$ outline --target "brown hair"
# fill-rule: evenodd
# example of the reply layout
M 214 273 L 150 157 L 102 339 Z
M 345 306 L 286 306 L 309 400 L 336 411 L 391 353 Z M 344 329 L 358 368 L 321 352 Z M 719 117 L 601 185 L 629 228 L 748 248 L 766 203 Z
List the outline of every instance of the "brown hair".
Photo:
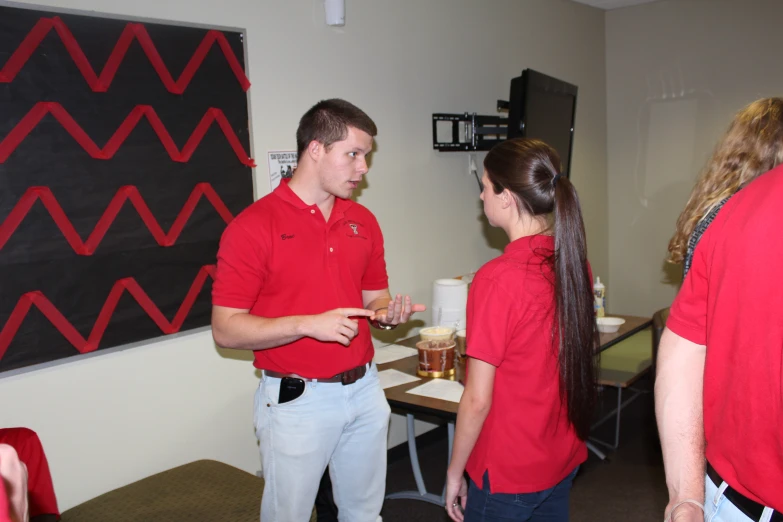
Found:
M 742 188 L 758 176 L 783 163 L 783 98 L 765 98 L 753 102 L 737 113 L 724 136 L 718 143 L 712 156 L 699 177 L 687 203 L 677 221 L 676 230 L 669 243 L 669 262 L 678 263 L 683 261 L 689 239 L 697 225 L 716 205 Z
M 309 144 L 315 140 L 322 144 L 328 150 L 333 143 L 346 139 L 348 132 L 348 127 L 353 127 L 363 131 L 372 136 L 377 135 L 377 127 L 371 118 L 363 111 L 354 105 L 342 99 L 330 99 L 321 101 L 308 110 L 301 118 L 296 134 L 298 158 L 299 160 Z
M 588 272 L 586 240 L 580 205 L 576 191 L 568 178 L 560 175 L 560 160 L 555 150 L 543 141 L 521 138 L 504 141 L 492 148 L 484 160 L 484 166 L 494 191 L 499 194 L 506 188 L 514 195 L 520 210 L 534 216 L 552 215 L 555 246 L 554 254 L 547 260 L 553 265 L 555 277 L 555 330 L 552 337 L 557 341 L 561 399 L 565 401 L 569 420 L 581 440 L 588 438 L 596 396 L 596 349 L 598 340 L 591 280 Z

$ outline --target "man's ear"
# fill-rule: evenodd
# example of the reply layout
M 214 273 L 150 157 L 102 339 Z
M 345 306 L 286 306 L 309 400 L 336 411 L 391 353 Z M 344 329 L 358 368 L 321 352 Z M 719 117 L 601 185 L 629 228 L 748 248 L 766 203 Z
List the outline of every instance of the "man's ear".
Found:
M 312 140 L 308 145 L 307 152 L 313 160 L 318 160 L 322 154 L 324 149 L 322 144 L 316 140 Z

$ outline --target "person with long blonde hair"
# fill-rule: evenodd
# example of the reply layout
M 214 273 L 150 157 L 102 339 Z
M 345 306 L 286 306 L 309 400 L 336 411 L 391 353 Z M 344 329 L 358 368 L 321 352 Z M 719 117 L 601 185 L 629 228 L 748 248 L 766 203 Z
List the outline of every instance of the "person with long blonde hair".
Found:
M 693 252 L 701 236 L 727 200 L 733 195 L 761 174 L 771 170 L 783 162 L 783 98 L 763 98 L 753 102 L 737 113 L 724 136 L 718 143 L 712 156 L 695 184 L 688 201 L 677 221 L 675 233 L 670 241 L 668 262 L 683 263 L 683 279 L 688 272 Z

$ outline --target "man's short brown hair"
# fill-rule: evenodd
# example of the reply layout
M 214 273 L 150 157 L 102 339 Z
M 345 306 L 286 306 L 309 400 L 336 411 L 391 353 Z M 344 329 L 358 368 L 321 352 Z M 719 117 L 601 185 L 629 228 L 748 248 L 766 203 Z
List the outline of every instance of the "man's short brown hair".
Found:
M 300 120 L 296 135 L 298 158 L 299 160 L 311 141 L 315 140 L 322 144 L 327 150 L 334 143 L 346 139 L 348 134 L 348 126 L 364 131 L 371 136 L 377 135 L 377 127 L 371 118 L 363 111 L 354 105 L 342 99 L 327 99 L 319 102 L 307 111 Z

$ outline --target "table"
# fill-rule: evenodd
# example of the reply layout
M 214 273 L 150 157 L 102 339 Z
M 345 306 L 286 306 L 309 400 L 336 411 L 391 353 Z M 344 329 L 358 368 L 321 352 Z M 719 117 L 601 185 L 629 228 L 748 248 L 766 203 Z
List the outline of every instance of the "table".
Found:
M 441 506 L 445 505 L 444 501 L 445 489 L 440 495 L 428 492 L 423 480 L 416 447 L 414 426 L 415 414 L 423 414 L 446 420 L 448 424 L 448 442 L 449 462 L 452 450 L 456 417 L 459 403 L 405 393 L 411 389 L 416 387 L 431 379 L 421 376 L 421 380 L 385 389 L 385 395 L 391 407 L 406 411 L 408 447 L 413 472 L 417 487 L 417 491 L 403 491 L 387 495 L 386 499 L 410 499 L 421 500 Z M 616 333 L 601 333 L 599 351 L 603 351 L 652 325 L 652 318 L 621 315 L 612 315 L 627 320 Z M 377 366 L 379 370 L 393 369 L 416 376 L 418 361 L 417 356 L 413 356 Z M 419 335 L 394 343 L 403 346 L 414 347 L 419 340 Z M 588 441 L 587 447 L 603 460 L 607 456 Z M 457 380 L 464 380 L 464 363 L 457 366 Z
M 603 351 L 652 325 L 652 318 L 635 316 L 621 315 L 611 315 L 611 317 L 618 317 L 627 320 L 616 333 L 600 333 L 600 344 L 599 351 Z

